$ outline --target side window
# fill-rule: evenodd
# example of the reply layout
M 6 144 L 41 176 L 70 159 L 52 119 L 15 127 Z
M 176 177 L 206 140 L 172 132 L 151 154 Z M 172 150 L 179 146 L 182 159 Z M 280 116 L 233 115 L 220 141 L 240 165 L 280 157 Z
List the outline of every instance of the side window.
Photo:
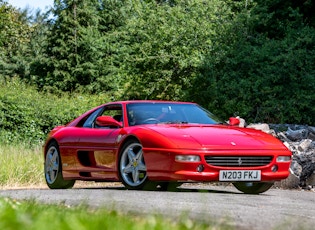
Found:
M 105 108 L 102 113 L 101 116 L 109 116 L 113 117 L 116 121 L 122 122 L 123 116 L 122 109 L 120 105 L 112 105 L 105 107 Z
M 82 126 L 82 127 L 89 128 L 102 128 L 96 126 L 95 123 L 96 118 L 100 116 L 109 116 L 113 117 L 116 121 L 121 122 L 123 122 L 123 116 L 122 107 L 120 104 L 116 105 L 115 104 L 113 105 L 109 105 L 100 108 L 95 111 L 87 117 Z M 117 128 L 115 127 L 101 127 L 104 128 Z
M 83 127 L 88 128 L 92 128 L 95 120 L 103 109 L 104 108 L 99 108 L 99 109 L 93 112 L 86 120 L 82 126 Z
M 110 116 L 115 119 L 115 120 L 119 122 L 123 122 L 123 115 L 122 106 L 119 104 L 110 105 L 106 106 L 100 115 L 101 116 Z M 117 128 L 117 126 L 99 127 L 97 127 L 96 125 L 93 127 L 98 128 L 109 129 L 113 128 Z

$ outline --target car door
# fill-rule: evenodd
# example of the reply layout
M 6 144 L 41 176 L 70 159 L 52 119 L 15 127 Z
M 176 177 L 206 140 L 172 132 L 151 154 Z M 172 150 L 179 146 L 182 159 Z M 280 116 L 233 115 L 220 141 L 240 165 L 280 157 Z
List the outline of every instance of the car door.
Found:
M 85 171 L 91 173 L 91 176 L 95 177 L 104 178 L 102 177 L 110 178 L 115 177 L 116 167 L 117 139 L 122 129 L 123 128 L 118 126 L 116 127 L 111 126 L 105 127 L 97 127 L 95 121 L 98 116 L 111 116 L 117 119 L 121 119 L 123 111 L 122 110 L 122 106 L 119 104 L 112 104 L 103 107 L 91 114 L 84 123 L 82 127 L 78 127 L 79 130 L 76 134 L 76 138 L 77 140 L 75 144 L 76 154 L 78 162 L 77 169 L 80 171 Z

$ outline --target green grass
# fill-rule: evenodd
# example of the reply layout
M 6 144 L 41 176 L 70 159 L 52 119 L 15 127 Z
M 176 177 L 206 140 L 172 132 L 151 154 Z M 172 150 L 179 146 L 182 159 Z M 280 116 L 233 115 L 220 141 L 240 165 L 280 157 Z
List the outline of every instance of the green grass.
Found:
M 28 145 L 22 144 L 11 146 L 7 144 L 0 144 L 0 166 L 1 164 L 0 172 L 0 187 L 22 187 L 26 186 L 29 187 L 33 186 L 44 185 L 43 166 L 44 159 L 43 158 L 41 146 L 34 147 L 30 148 Z
M 192 229 L 196 230 L 213 229 L 232 229 L 229 225 L 218 223 L 220 224 L 195 222 L 188 218 L 183 217 L 178 220 L 167 219 L 154 215 L 142 216 L 126 215 L 122 215 L 115 211 L 110 211 L 103 209 L 94 210 L 84 206 L 74 207 L 71 208 L 66 206 L 58 205 L 51 205 L 39 204 L 33 201 L 25 202 L 21 202 L 5 198 L 0 198 L 0 229 L 9 230 L 26 230 L 30 229 L 35 230 L 39 229 L 52 230 L 72 230 L 99 229 L 122 230 L 126 229 L 131 230 L 164 230 L 168 229 L 175 230 L 181 230 Z

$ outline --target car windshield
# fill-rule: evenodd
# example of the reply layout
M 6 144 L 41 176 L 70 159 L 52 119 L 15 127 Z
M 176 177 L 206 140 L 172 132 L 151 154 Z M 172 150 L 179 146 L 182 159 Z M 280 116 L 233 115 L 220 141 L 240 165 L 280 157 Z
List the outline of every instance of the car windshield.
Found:
M 219 119 L 214 116 L 213 114 L 201 107 L 195 104 L 166 103 L 132 103 L 127 105 L 128 121 L 130 126 L 148 124 L 156 124 L 160 123 L 173 124 L 216 124 L 221 123 Z

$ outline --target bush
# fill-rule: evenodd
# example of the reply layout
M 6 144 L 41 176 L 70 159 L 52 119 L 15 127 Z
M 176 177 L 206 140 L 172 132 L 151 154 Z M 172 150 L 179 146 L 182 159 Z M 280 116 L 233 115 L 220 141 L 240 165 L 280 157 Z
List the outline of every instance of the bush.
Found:
M 2 79 L 0 83 L 0 134 L 1 142 L 7 143 L 23 141 L 34 144 L 42 142 L 49 131 L 55 126 L 65 124 L 84 112 L 100 104 L 104 103 L 109 99 L 104 95 L 77 95 L 64 94 L 59 96 L 47 93 L 40 93 L 34 88 L 23 83 L 16 79 Z

